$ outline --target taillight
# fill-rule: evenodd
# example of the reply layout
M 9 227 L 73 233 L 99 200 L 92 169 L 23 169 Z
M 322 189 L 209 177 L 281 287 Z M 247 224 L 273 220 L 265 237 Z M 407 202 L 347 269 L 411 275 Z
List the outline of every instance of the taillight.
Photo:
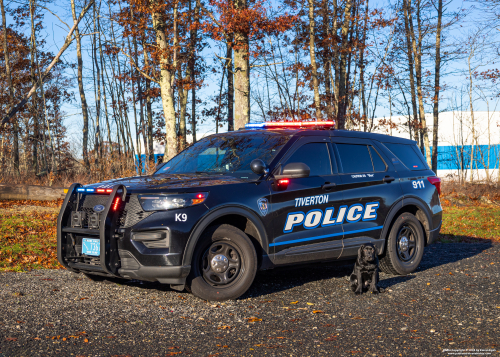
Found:
M 439 195 L 441 194 L 441 179 L 439 177 L 433 176 L 427 178 L 430 183 L 435 186 L 437 190 Z

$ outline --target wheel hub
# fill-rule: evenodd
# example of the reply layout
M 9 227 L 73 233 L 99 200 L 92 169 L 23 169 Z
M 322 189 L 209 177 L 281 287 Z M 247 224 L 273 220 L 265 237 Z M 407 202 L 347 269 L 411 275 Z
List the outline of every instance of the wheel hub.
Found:
M 400 239 L 399 245 L 402 252 L 406 252 L 408 249 L 408 238 L 404 236 Z
M 214 256 L 211 261 L 211 268 L 215 271 L 219 273 L 225 272 L 229 266 L 227 257 L 221 254 L 217 254 L 219 255 Z

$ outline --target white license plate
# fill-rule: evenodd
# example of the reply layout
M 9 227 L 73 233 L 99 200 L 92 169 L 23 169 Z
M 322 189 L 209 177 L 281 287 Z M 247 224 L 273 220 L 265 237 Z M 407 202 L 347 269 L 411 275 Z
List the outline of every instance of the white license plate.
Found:
M 82 241 L 82 254 L 93 256 L 100 256 L 100 239 L 83 238 Z

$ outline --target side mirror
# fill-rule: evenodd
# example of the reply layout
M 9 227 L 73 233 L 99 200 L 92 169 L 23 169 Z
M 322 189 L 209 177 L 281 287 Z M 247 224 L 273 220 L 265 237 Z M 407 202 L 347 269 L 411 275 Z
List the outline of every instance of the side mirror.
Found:
M 309 177 L 310 173 L 310 169 L 309 166 L 303 163 L 288 163 L 282 170 L 281 174 L 273 176 L 277 179 L 286 178 L 300 178 Z
M 260 159 L 254 159 L 250 164 L 251 169 L 255 174 L 259 175 L 263 175 L 268 173 L 269 171 L 264 161 Z

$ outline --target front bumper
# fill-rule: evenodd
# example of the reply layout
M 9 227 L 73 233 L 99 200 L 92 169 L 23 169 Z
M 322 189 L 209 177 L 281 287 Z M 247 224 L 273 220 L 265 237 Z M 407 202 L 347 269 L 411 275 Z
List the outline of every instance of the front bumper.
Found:
M 151 281 L 176 285 L 183 285 L 190 271 L 190 266 L 181 266 L 181 253 L 167 243 L 164 248 L 154 249 L 161 245 L 161 241 L 155 241 L 148 245 L 144 240 L 144 236 L 149 234 L 152 238 L 157 234 L 159 239 L 166 236 L 166 243 L 169 239 L 169 230 L 165 227 L 149 228 L 142 232 L 134 232 L 131 227 L 123 228 L 123 216 L 130 204 L 138 205 L 127 196 L 125 185 L 114 185 L 112 193 L 108 196 L 99 196 L 105 208 L 99 215 L 99 229 L 89 229 L 84 223 L 79 227 L 74 227 L 71 218 L 71 212 L 83 210 L 81 202 L 86 200 L 76 190 L 82 186 L 74 183 L 69 189 L 58 216 L 57 237 L 57 253 L 59 262 L 70 271 L 87 273 L 106 276 Z M 81 243 L 83 237 L 96 239 L 100 239 L 100 256 L 90 257 L 82 254 Z M 137 217 L 141 218 L 142 213 L 135 211 L 133 216 L 130 207 L 126 219 L 135 225 Z M 138 235 L 135 240 L 130 239 L 134 234 Z M 122 203 L 115 206 L 117 200 Z
M 142 266 L 137 269 L 126 269 L 122 268 L 118 270 L 121 277 L 129 279 L 134 279 L 152 281 L 157 281 L 164 284 L 181 285 L 185 283 L 185 280 L 189 273 L 192 266 L 189 265 L 185 266 Z

